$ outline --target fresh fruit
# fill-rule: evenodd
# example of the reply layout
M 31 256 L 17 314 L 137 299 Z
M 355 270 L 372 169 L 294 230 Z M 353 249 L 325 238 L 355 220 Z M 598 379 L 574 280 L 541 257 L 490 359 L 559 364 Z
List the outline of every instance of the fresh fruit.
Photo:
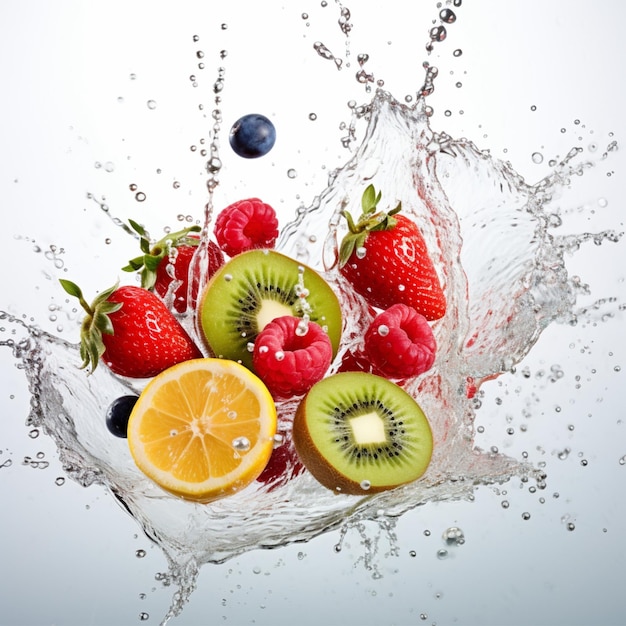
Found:
M 256 479 L 260 483 L 266 485 L 269 491 L 286 484 L 291 479 L 301 474 L 305 469 L 300 460 L 291 441 L 288 438 L 273 450 L 269 461 L 266 467 Z
M 364 340 L 364 354 L 373 366 L 373 373 L 393 379 L 404 379 L 422 374 L 433 366 L 436 354 L 436 340 L 427 319 L 411 307 L 403 304 L 395 304 L 375 318 L 366 332 Z
M 348 223 L 349 231 L 341 243 L 339 265 L 341 273 L 350 283 L 356 292 L 363 296 L 370 305 L 385 310 L 397 302 L 410 306 L 430 320 L 440 319 L 446 312 L 446 300 L 422 235 L 415 223 L 399 213 L 401 205 L 388 212 L 377 211 L 377 206 L 381 198 L 381 193 L 377 193 L 371 184 L 365 191 L 362 198 L 362 215 L 356 224 L 347 211 L 342 212 Z
M 129 224 L 139 236 L 142 255 L 130 260 L 123 270 L 129 272 L 141 271 L 141 287 L 155 291 L 161 298 L 165 298 L 173 288 L 173 308 L 180 313 L 184 313 L 187 309 L 189 284 L 189 268 L 194 255 L 198 248 L 200 240 L 197 234 L 201 229 L 196 225 L 167 235 L 155 243 L 152 242 L 145 228 L 133 220 L 129 220 Z M 222 251 L 214 241 L 208 241 L 208 278 L 225 263 Z M 192 304 L 195 308 L 198 291 L 199 277 L 196 273 L 193 277 L 192 290 Z M 170 287 L 172 281 L 177 281 L 178 286 Z
M 255 158 L 263 156 L 269 152 L 274 145 L 276 138 L 276 132 L 273 123 L 265 116 L 258 114 L 249 114 L 242 117 L 235 122 L 230 131 L 229 140 L 231 146 L 235 153 L 240 156 L 246 158 Z
M 177 363 L 202 356 L 200 351 L 180 324 L 156 295 L 146 289 L 136 286 L 114 286 L 100 293 L 91 304 L 87 303 L 79 287 L 71 281 L 60 279 L 61 284 L 67 293 L 77 298 L 87 314 L 81 325 L 81 336 L 80 355 L 83 360 L 82 367 L 90 366 L 92 371 L 96 369 L 100 358 L 116 374 L 136 378 L 152 377 Z
M 270 394 L 261 380 L 241 365 L 225 359 L 203 358 L 184 362 L 167 369 L 148 383 L 132 411 L 128 426 L 128 441 L 131 454 L 140 470 L 165 490 L 187 499 L 204 502 L 237 492 L 256 479 L 266 466 L 272 453 L 277 424 L 276 408 Z
M 433 441 L 430 425 L 421 409 L 412 397 L 397 385 L 379 376 L 361 372 L 345 372 L 328 377 L 313 386 L 301 402 L 296 412 L 293 425 L 293 440 L 301 461 L 320 483 L 338 493 L 361 495 L 387 490 L 418 479 L 426 471 L 432 455 Z
M 138 398 L 136 395 L 125 395 L 114 400 L 108 408 L 106 414 L 106 424 L 109 431 L 118 438 L 126 438 L 128 422 L 131 412 Z
M 215 222 L 214 231 L 218 245 L 228 256 L 233 257 L 247 250 L 263 248 L 273 248 L 279 233 L 278 228 L 278 220 L 274 209 L 257 198 L 252 198 L 238 201 L 228 206 L 219 213 Z
M 332 347 L 329 337 L 318 324 L 293 316 L 277 317 L 267 324 L 254 341 L 253 364 L 254 370 L 266 385 L 275 399 L 286 399 L 306 393 L 314 384 L 323 378 L 332 361 Z
M 253 368 L 251 349 L 258 334 L 273 319 L 283 316 L 296 316 L 319 324 L 328 335 L 335 355 L 338 349 L 342 328 L 341 309 L 337 297 L 327 282 L 313 270 L 278 252 L 266 250 L 253 250 L 238 255 L 225 264 L 210 280 L 200 300 L 199 313 L 200 327 L 208 344 L 216 356 L 242 362 L 246 367 Z

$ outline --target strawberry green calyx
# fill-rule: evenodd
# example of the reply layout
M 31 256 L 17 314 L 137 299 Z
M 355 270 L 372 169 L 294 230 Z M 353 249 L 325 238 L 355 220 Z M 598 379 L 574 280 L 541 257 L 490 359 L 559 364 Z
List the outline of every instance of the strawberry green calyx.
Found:
M 362 213 L 359 219 L 356 223 L 349 212 L 344 210 L 342 214 L 346 219 L 349 231 L 341 242 L 339 254 L 339 268 L 343 267 L 357 250 L 363 247 L 370 232 L 390 230 L 394 228 L 397 222 L 393 216 L 401 211 L 401 202 L 392 210 L 385 212 L 376 210 L 382 196 L 382 192 L 377 192 L 371 183 L 365 190 L 361 199 Z
M 90 366 L 92 373 L 96 368 L 100 358 L 104 353 L 106 349 L 102 339 L 103 334 L 113 335 L 114 331 L 109 315 L 117 311 L 122 307 L 122 303 L 109 302 L 108 298 L 119 288 L 117 284 L 99 294 L 91 304 L 87 303 L 80 288 L 73 282 L 63 279 L 59 279 L 60 284 L 69 295 L 76 297 L 87 314 L 81 324 L 81 332 L 80 355 L 82 359 L 81 369 Z
M 198 224 L 173 233 L 168 234 L 156 243 L 152 243 L 145 228 L 133 220 L 129 219 L 129 223 L 132 228 L 139 236 L 142 255 L 130 260 L 122 270 L 128 272 L 134 272 L 141 271 L 141 287 L 150 290 L 154 288 L 157 278 L 157 268 L 163 259 L 171 254 L 172 249 L 181 245 L 198 246 L 200 239 L 190 236 L 191 233 L 197 233 L 202 230 Z

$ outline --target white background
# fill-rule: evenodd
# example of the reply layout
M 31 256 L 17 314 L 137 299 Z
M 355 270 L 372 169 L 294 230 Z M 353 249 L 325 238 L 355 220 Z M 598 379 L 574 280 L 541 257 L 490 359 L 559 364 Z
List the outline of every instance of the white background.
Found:
M 223 94 L 222 173 L 216 204 L 256 194 L 277 207 L 286 220 L 324 188 L 329 171 L 347 160 L 339 124 L 349 121 L 348 100 L 370 99 L 353 77 L 358 52 L 371 55 L 367 66 L 400 99 L 420 88 L 427 33 L 438 13 L 436 2 L 352 2 L 351 69 L 340 71 L 314 53 L 313 43 L 321 39 L 337 56 L 345 55 L 345 40 L 336 23 L 340 9 L 333 3 L 234 0 L 226 6 L 205 2 L 104 2 L 4 0 L 0 6 L 0 67 L 3 89 L 0 147 L 3 257 L 1 308 L 31 318 L 47 330 L 75 340 L 74 320 L 50 318 L 49 304 L 62 302 L 55 279 L 68 276 L 93 293 L 112 284 L 135 247 L 85 195 L 104 197 L 115 217 L 143 220 L 156 236 L 180 214 L 200 218 L 206 197 L 200 139 L 209 139 L 212 86 L 219 64 L 227 69 Z M 336 533 L 278 551 L 250 553 L 221 566 L 204 567 L 191 602 L 173 624 L 617 624 L 626 621 L 621 571 L 626 553 L 623 495 L 626 470 L 618 461 L 626 452 L 623 418 L 625 345 L 622 314 L 607 322 L 550 330 L 528 360 L 533 373 L 559 363 L 565 378 L 535 396 L 516 381 L 490 387 L 480 419 L 486 429 L 478 443 L 547 463 L 548 481 L 544 504 L 517 481 L 505 486 L 507 497 L 482 487 L 473 502 L 429 505 L 404 516 L 398 523 L 399 556 L 385 556 L 389 544 L 381 538 L 378 565 L 383 577 L 376 581 L 357 560 L 363 552 L 358 535 L 349 532 L 343 552 L 335 554 Z M 624 138 L 623 106 L 624 8 L 619 1 L 466 0 L 431 61 L 441 69 L 432 101 L 435 129 L 468 138 L 508 161 L 531 183 L 548 173 L 548 160 L 597 141 L 601 153 L 611 140 Z M 54 484 L 62 473 L 49 440 L 29 438 L 24 422 L 28 407 L 28 390 L 5 350 L 2 357 L 0 464 L 10 457 L 12 466 L 0 468 L 2 505 L 0 624 L 138 624 L 143 611 L 155 625 L 168 607 L 172 589 L 163 590 L 153 575 L 167 569 L 163 558 L 102 489 Z M 623 229 L 624 159 L 619 151 L 574 184 L 563 200 L 580 230 Z M 625 302 L 623 244 L 583 250 L 571 263 L 593 289 L 593 298 L 614 296 Z M 260 111 L 275 120 L 279 140 L 269 156 L 253 161 L 238 159 L 226 145 L 225 133 L 237 116 Z M 441 533 L 452 524 L 463 528 L 467 541 L 440 561 Z M 527 435 L 506 436 L 507 414 L 516 420 L 531 402 L 534 416 Z M 21 464 L 22 458 L 43 451 L 51 467 L 39 471 Z M 63 269 L 32 248 L 37 243 L 45 252 L 55 245 Z M 148 195 L 145 203 L 136 202 L 130 183 Z M 560 462 L 554 452 L 569 446 L 573 452 Z M 531 161 L 535 150 L 546 156 L 540 166 Z M 205 69 L 200 71 L 196 51 L 203 50 Z

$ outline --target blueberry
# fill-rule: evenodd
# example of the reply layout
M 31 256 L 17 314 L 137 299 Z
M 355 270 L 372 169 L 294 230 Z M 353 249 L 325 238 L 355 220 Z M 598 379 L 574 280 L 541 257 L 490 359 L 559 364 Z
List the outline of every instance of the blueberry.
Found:
M 231 129 L 229 138 L 230 144 L 235 153 L 244 158 L 255 158 L 263 156 L 269 152 L 274 145 L 276 137 L 275 127 L 269 119 L 262 115 L 258 114 L 248 114 L 237 120 Z
M 106 424 L 109 431 L 117 437 L 123 438 L 127 438 L 127 428 L 130 415 L 133 408 L 139 396 L 131 395 L 122 396 L 113 401 L 106 411 Z

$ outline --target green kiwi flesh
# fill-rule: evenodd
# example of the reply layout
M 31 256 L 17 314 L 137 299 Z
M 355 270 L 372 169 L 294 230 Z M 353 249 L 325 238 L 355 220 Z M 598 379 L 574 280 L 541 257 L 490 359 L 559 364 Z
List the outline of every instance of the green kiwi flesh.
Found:
M 314 385 L 298 406 L 293 425 L 293 440 L 301 461 L 320 483 L 338 493 L 361 495 L 383 491 L 417 480 L 426 471 L 431 459 L 433 447 L 432 433 L 428 420 L 420 407 L 408 393 L 387 379 L 365 372 L 346 372 L 333 375 Z
M 252 369 L 252 355 L 249 346 L 267 323 L 276 317 L 290 315 L 301 317 L 307 312 L 310 320 L 318 324 L 327 331 L 335 355 L 338 349 L 342 330 L 342 313 L 337 297 L 327 282 L 315 271 L 280 253 L 269 250 L 253 250 L 237 255 L 216 272 L 207 285 L 202 297 L 199 309 L 200 327 L 207 342 L 215 356 L 235 360 Z M 298 286 L 306 288 L 308 294 L 305 298 L 299 295 Z

